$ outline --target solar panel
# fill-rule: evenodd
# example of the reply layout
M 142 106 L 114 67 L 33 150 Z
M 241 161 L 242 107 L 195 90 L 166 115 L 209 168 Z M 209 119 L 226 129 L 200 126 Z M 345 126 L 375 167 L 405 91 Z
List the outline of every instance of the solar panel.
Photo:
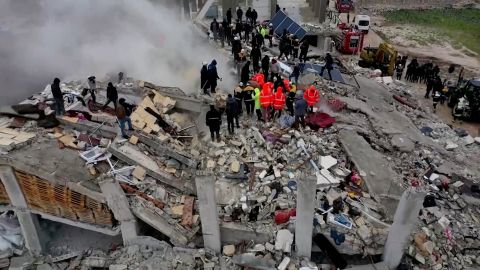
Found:
M 287 29 L 288 32 L 297 36 L 297 38 L 301 40 L 307 33 L 308 32 L 304 29 L 302 27 L 289 17 L 282 11 L 278 11 L 272 18 L 270 22 L 273 26 L 275 34 L 280 37 L 283 33 L 284 29 Z
M 320 74 L 323 65 L 306 63 L 299 63 L 300 71 L 302 74 L 306 69 L 310 69 L 315 71 L 316 73 Z M 333 81 L 337 81 L 342 83 L 346 83 L 345 82 L 337 66 L 337 65 L 334 64 L 333 69 L 331 72 L 332 77 Z M 325 70 L 322 77 L 326 79 L 329 79 L 328 72 L 329 71 Z

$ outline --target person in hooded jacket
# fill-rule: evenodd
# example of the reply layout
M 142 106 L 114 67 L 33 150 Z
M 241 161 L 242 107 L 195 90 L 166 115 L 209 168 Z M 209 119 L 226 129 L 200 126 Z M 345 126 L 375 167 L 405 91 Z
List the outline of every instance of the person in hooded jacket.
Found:
M 230 8 L 229 7 L 226 13 L 226 16 L 228 24 L 231 24 L 232 22 L 232 9 Z
M 296 95 L 295 91 L 292 90 L 294 89 L 291 89 L 287 96 L 286 100 L 286 104 L 287 108 L 288 111 L 291 116 L 294 116 L 294 104 Z
M 113 102 L 115 110 L 117 106 L 118 93 L 116 87 L 113 86 L 112 82 L 109 82 L 107 88 L 107 101 L 103 107 L 103 110 L 105 110 L 109 103 L 112 102 Z
M 212 31 L 213 35 L 214 41 L 217 41 L 219 28 L 219 24 L 215 18 L 214 18 L 210 26 L 210 31 Z
M 207 62 L 203 62 L 202 64 L 201 75 L 201 89 L 202 89 L 204 94 L 208 94 L 208 87 L 209 89 L 208 80 L 208 64 Z
M 208 67 L 208 84 L 210 85 L 211 93 L 215 93 L 216 91 L 217 84 L 217 80 L 221 78 L 218 75 L 216 66 L 217 64 L 216 60 L 214 59 Z
M 234 134 L 234 122 L 235 118 L 237 122 L 237 128 L 239 128 L 238 119 L 238 114 L 239 114 L 236 100 L 233 98 L 231 94 L 228 94 L 225 110 L 227 118 L 227 122 L 229 134 L 232 135 Z
M 258 18 L 258 14 L 256 10 L 254 9 L 253 9 L 251 14 L 252 24 L 252 25 L 256 25 L 256 22 Z
M 217 142 L 220 142 L 220 137 L 219 133 L 221 124 L 222 122 L 221 117 L 221 113 L 216 109 L 214 105 L 210 105 L 210 110 L 207 112 L 206 117 L 206 125 L 209 127 L 212 141 L 215 141 L 215 136 L 216 134 Z
M 236 101 L 237 105 L 237 113 L 236 118 L 237 128 L 239 127 L 238 118 L 238 116 L 242 114 L 243 112 L 242 104 L 244 84 L 241 82 L 238 87 L 234 90 L 234 100 Z
M 304 129 L 306 127 L 305 122 L 305 116 L 308 104 L 302 96 L 303 95 L 302 91 L 298 91 L 296 96 L 295 107 L 295 123 L 300 123 Z
M 237 16 L 237 20 L 238 22 L 242 22 L 243 16 L 243 9 L 242 11 L 241 7 L 238 7 L 237 11 L 236 12 Z
M 331 70 L 333 70 L 333 62 L 334 62 L 332 57 L 330 53 L 327 53 L 325 59 L 325 64 L 321 69 L 320 76 L 323 76 L 323 73 L 325 69 L 327 69 L 330 80 L 332 80 Z
M 239 61 L 240 55 L 239 57 L 239 52 L 240 54 L 242 48 L 240 38 L 237 36 L 235 36 L 233 41 L 232 42 L 232 52 L 235 61 Z
M 55 114 L 58 116 L 65 114 L 65 110 L 64 103 L 63 94 L 60 88 L 60 79 L 57 78 L 56 77 L 51 85 L 51 89 L 52 95 L 54 99 L 55 103 Z
M 242 85 L 246 85 L 249 80 L 250 76 L 250 61 L 246 61 L 246 62 L 242 68 L 241 71 L 241 82 L 244 84 Z
M 246 22 L 247 23 L 251 25 L 252 17 L 252 12 L 251 7 L 248 7 L 247 11 L 245 12 Z

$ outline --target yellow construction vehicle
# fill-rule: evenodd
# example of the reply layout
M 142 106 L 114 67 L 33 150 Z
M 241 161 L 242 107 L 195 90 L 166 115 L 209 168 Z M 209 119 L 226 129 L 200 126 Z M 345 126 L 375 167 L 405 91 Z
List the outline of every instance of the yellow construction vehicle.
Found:
M 360 55 L 360 60 L 358 64 L 362 67 L 371 67 L 382 70 L 382 76 L 393 76 L 395 68 L 395 64 L 398 53 L 394 46 L 383 41 L 378 48 L 370 47 L 364 47 Z

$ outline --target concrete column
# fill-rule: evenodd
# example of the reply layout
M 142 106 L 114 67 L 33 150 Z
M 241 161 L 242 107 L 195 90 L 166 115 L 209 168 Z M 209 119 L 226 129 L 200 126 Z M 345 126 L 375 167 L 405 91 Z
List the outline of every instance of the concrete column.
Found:
M 210 249 L 218 254 L 221 252 L 221 243 L 217 207 L 215 196 L 215 180 L 213 175 L 203 171 L 198 171 L 195 180 L 197 189 L 197 193 L 200 215 L 204 244 L 205 248 Z
M 276 6 L 278 2 L 276 1 L 278 0 L 270 0 L 271 13 L 271 17 L 273 17 L 276 13 Z
M 190 0 L 191 11 L 193 12 L 197 12 L 198 10 L 197 0 Z
M 297 180 L 297 213 L 295 227 L 295 241 L 297 249 L 297 255 L 303 257 L 311 258 L 313 223 L 315 207 L 316 187 L 316 179 L 307 175 L 306 177 L 302 177 L 303 180 Z
M 319 22 L 322 23 L 325 21 L 326 17 L 327 6 L 329 1 L 330 0 L 320 0 L 319 11 Z
M 182 1 L 183 5 L 182 3 L 183 8 L 183 12 L 186 20 L 190 20 L 191 19 L 190 14 L 190 0 L 184 0 Z
M 320 1 L 322 0 L 312 0 L 312 6 L 314 13 L 315 17 L 318 17 L 320 13 L 319 7 L 320 5 Z
M 391 227 L 384 247 L 383 260 L 387 264 L 389 269 L 396 269 L 400 262 L 404 252 L 405 247 L 409 239 L 412 230 L 418 220 L 418 214 L 422 206 L 423 200 L 426 194 L 423 192 L 418 192 L 409 189 L 404 192 L 397 207 L 394 217 L 394 221 Z
M 120 227 L 124 244 L 126 246 L 133 240 L 138 237 L 138 230 L 139 232 L 138 224 L 135 217 L 131 212 L 129 203 L 123 190 L 117 181 L 109 178 L 104 180 L 99 183 L 101 191 L 105 197 L 107 204 L 112 211 L 115 217 L 120 223 Z
M 38 220 L 36 215 L 32 214 L 27 210 L 28 206 L 23 193 L 18 183 L 12 167 L 3 165 L 0 168 L 0 178 L 5 188 L 11 203 L 16 209 L 15 212 L 19 221 L 24 239 L 25 239 L 26 246 L 32 255 L 38 255 L 42 253 L 42 246 L 37 229 L 38 228 Z

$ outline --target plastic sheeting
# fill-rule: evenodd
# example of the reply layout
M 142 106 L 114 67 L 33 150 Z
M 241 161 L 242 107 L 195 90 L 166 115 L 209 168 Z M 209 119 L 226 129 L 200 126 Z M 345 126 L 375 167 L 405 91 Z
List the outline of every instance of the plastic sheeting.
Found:
M 330 126 L 337 121 L 336 120 L 335 118 L 330 116 L 329 114 L 320 112 L 316 112 L 311 114 L 306 117 L 305 121 L 308 126 L 313 130 L 316 130 L 320 128 L 326 128 Z

